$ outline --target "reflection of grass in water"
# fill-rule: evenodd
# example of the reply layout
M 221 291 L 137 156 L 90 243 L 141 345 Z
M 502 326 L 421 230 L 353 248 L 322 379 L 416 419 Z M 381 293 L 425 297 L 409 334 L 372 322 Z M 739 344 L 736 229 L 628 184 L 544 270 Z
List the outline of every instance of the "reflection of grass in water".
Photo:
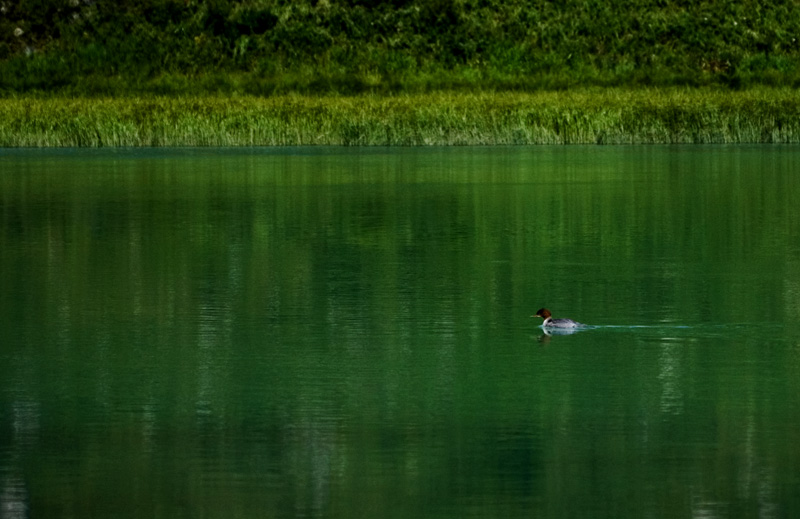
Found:
M 503 144 L 800 142 L 800 99 L 790 90 L 759 89 L 740 92 L 672 89 L 668 90 L 601 90 L 597 91 L 477 94 L 443 93 L 392 96 L 322 97 L 299 96 L 222 98 L 218 97 L 186 98 L 159 97 L 90 99 L 44 98 L 17 98 L 0 100 L 0 146 L 241 146 L 274 145 L 477 145 Z

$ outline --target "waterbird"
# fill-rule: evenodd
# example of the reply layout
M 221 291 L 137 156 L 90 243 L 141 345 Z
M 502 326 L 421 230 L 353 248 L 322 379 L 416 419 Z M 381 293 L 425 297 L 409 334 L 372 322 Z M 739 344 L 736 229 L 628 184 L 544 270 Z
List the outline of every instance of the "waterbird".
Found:
M 546 308 L 540 308 L 533 317 L 540 317 L 544 319 L 542 326 L 544 328 L 576 328 L 586 326 L 581 323 L 579 323 L 570 319 L 561 318 L 557 319 L 553 319 L 550 311 Z

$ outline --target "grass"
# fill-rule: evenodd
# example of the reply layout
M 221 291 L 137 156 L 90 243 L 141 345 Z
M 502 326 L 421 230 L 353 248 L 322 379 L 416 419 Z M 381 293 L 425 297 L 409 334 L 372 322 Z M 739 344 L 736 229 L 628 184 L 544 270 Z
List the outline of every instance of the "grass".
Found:
M 598 143 L 800 143 L 800 98 L 794 90 L 764 88 L 733 92 L 724 90 L 673 89 L 609 89 L 522 93 L 476 93 L 442 92 L 423 94 L 340 96 L 209 97 L 41 98 L 26 96 L 0 99 L 0 147 L 198 146 L 373 145 L 504 145 Z

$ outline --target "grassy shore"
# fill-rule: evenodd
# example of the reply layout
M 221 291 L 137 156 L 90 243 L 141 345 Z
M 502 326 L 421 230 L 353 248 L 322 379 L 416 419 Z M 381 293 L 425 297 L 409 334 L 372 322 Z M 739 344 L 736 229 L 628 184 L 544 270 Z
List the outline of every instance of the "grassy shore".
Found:
M 759 89 L 743 91 L 680 89 L 591 90 L 523 93 L 450 93 L 344 96 L 202 97 L 139 97 L 105 98 L 19 97 L 0 99 L 0 147 L 196 146 L 366 145 L 461 145 L 601 143 L 800 143 L 800 96 L 792 89 Z

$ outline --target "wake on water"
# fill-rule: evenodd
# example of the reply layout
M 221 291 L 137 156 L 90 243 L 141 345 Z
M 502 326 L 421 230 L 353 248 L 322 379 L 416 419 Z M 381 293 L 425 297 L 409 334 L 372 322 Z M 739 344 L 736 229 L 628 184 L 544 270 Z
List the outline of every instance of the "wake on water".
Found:
M 540 326 L 545 335 L 570 335 L 582 332 L 628 332 L 646 335 L 656 335 L 669 337 L 686 336 L 701 336 L 705 337 L 714 336 L 736 335 L 746 330 L 752 329 L 753 325 L 744 323 L 734 323 L 736 324 L 696 325 L 663 324 L 643 325 L 583 325 L 573 328 L 547 328 Z

